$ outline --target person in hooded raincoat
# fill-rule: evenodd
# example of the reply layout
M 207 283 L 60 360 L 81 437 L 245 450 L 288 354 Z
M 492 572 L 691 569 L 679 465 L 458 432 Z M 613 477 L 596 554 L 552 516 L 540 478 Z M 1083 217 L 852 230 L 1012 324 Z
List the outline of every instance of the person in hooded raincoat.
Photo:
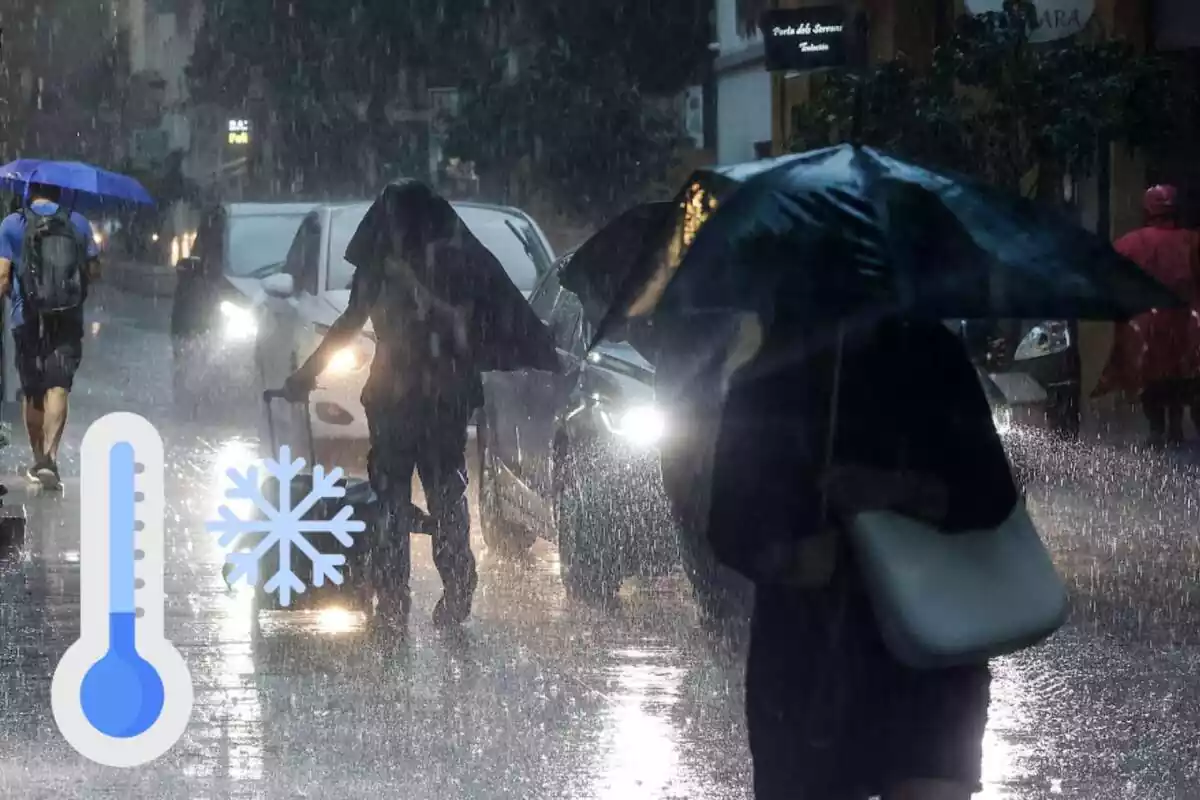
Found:
M 469 419 L 482 402 L 481 372 L 495 369 L 558 368 L 553 341 L 494 257 L 469 232 L 450 204 L 422 183 L 407 181 L 389 186 L 370 209 L 347 248 L 346 259 L 356 266 L 347 307 L 306 362 L 285 382 L 284 393 L 294 400 L 308 396 L 333 354 L 353 340 L 369 318 L 378 343 L 362 397 L 370 429 L 369 478 L 380 502 L 387 585 L 380 593 L 381 611 L 399 624 L 406 624 L 411 603 L 409 535 L 413 529 L 411 491 L 414 470 L 419 474 L 433 525 L 433 557 L 445 590 L 434 611 L 435 624 L 460 624 L 469 616 L 478 576 L 470 545 L 465 452 Z
M 1112 355 L 1095 395 L 1101 395 L 1116 390 L 1140 392 L 1143 412 L 1150 427 L 1151 445 L 1178 444 L 1183 440 L 1184 409 L 1190 407 L 1193 424 L 1200 431 L 1200 303 L 1200 234 L 1179 227 L 1178 191 L 1172 186 L 1160 185 L 1149 188 L 1144 197 L 1145 225 L 1121 237 L 1114 245 L 1115 249 L 1132 260 L 1190 304 L 1190 308 L 1151 311 L 1136 318 L 1116 331 Z

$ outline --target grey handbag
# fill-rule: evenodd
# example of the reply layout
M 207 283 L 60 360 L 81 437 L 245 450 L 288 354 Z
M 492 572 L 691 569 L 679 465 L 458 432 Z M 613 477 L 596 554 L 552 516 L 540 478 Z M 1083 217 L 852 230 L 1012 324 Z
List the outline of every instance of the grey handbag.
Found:
M 1052 635 L 1064 623 L 1068 610 L 1067 591 L 1021 498 L 1006 521 L 996 527 L 948 534 L 924 522 L 890 511 L 862 512 L 841 521 L 853 548 L 886 646 L 899 662 L 916 669 L 935 669 L 978 663 L 1032 646 Z M 838 335 L 826 463 L 832 463 L 844 336 Z

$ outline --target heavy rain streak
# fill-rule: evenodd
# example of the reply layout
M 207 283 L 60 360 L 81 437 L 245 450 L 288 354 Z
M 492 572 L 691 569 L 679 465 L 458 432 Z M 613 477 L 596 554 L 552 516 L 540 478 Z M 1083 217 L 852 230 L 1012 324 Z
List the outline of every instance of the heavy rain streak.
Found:
M 1200 5 L 1194 0 L 347 0 L 0 0 L 0 800 L 375 800 L 1200 800 L 1200 92 Z

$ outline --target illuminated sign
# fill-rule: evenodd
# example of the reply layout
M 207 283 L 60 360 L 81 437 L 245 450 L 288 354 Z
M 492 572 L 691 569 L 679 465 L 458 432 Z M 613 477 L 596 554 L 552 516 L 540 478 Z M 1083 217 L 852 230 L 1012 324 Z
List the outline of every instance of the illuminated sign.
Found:
M 763 14 L 761 28 L 763 32 L 766 67 L 769 71 L 807 71 L 845 67 L 848 59 L 846 14 L 842 6 L 818 6 L 800 9 L 772 9 Z
M 232 145 L 248 145 L 250 141 L 250 124 L 249 120 L 243 119 L 232 119 L 228 121 L 228 143 Z

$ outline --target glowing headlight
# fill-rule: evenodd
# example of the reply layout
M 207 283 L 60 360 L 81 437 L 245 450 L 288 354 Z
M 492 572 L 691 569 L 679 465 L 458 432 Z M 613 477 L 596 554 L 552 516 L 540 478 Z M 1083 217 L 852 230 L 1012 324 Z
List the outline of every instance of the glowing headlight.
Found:
M 666 418 L 659 409 L 651 405 L 641 405 L 632 407 L 615 414 L 601 411 L 601 416 L 609 430 L 620 437 L 640 446 L 654 445 L 661 440 L 666 430 Z
M 1018 346 L 1014 355 L 1014 360 L 1027 360 L 1059 353 L 1066 351 L 1071 345 L 1070 329 L 1066 322 L 1058 321 L 1047 321 L 1034 326 L 1028 333 Z
M 343 348 L 333 354 L 323 374 L 334 375 L 352 373 L 362 368 L 365 364 L 367 359 L 359 347 L 352 345 Z
M 229 301 L 223 301 L 220 306 L 221 313 L 224 321 L 223 332 L 226 339 L 240 341 L 256 338 L 258 331 L 258 325 L 254 313 L 249 309 Z

